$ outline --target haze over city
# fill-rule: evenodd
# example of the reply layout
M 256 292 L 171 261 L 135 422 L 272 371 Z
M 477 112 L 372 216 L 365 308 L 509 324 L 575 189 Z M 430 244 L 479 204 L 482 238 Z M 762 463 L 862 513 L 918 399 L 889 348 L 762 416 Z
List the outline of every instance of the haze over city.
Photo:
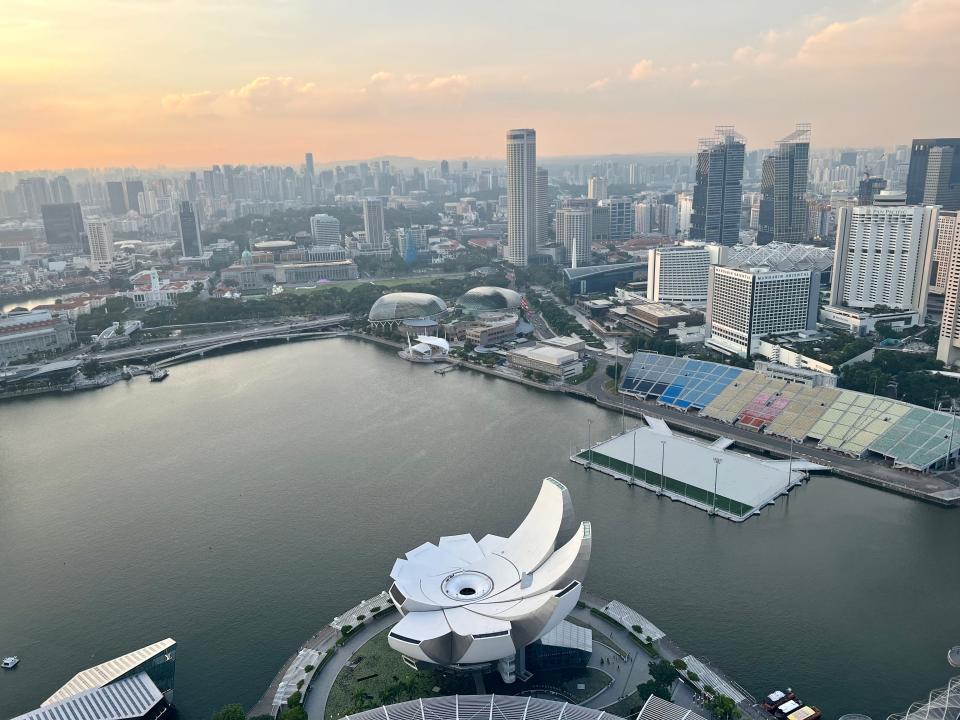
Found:
M 200 0 L 5 0 L 0 25 L 0 90 L 4 107 L 0 168 L 6 170 L 137 165 L 183 167 L 222 162 L 291 163 L 307 144 L 324 163 L 390 155 L 425 157 L 499 157 L 502 127 L 537 127 L 541 156 L 651 152 L 689 152 L 706 128 L 717 122 L 735 123 L 755 147 L 770 147 L 781 129 L 800 119 L 814 124 L 817 146 L 866 145 L 892 146 L 914 136 L 941 134 L 942 120 L 960 113 L 960 98 L 939 84 L 960 71 L 955 45 L 960 29 L 960 5 L 954 0 L 855 0 L 809 3 L 612 2 L 593 12 L 581 3 L 522 3 L 497 1 L 470 5 L 428 0 L 397 5 L 386 0 L 335 5 L 297 0 L 279 2 Z

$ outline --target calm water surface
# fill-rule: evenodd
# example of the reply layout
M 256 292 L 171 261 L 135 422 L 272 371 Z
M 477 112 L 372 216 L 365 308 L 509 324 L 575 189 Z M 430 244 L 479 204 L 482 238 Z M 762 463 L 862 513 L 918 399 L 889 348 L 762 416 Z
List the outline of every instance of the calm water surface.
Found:
M 717 662 L 756 696 L 788 684 L 832 718 L 857 710 L 879 720 L 947 681 L 946 649 L 960 640 L 960 515 L 829 477 L 816 479 L 745 525 L 732 524 L 578 468 L 567 460 L 572 441 L 585 442 L 586 419 L 592 419 L 595 437 L 617 431 L 621 417 L 575 400 L 532 391 L 468 371 L 436 376 L 429 367 L 402 363 L 391 351 L 345 339 L 260 349 L 176 367 L 165 384 L 143 380 L 77 396 L 40 398 L 0 405 L 0 654 L 17 652 L 23 660 L 17 671 L 0 673 L 0 718 L 31 710 L 77 671 L 169 635 L 179 642 L 176 701 L 185 720 L 202 720 L 224 702 L 253 703 L 286 657 L 334 615 L 386 587 L 394 557 L 444 533 L 510 533 L 530 505 L 543 477 L 552 474 L 570 487 L 578 514 L 594 523 L 594 550 L 587 585 L 635 606 L 690 651 Z

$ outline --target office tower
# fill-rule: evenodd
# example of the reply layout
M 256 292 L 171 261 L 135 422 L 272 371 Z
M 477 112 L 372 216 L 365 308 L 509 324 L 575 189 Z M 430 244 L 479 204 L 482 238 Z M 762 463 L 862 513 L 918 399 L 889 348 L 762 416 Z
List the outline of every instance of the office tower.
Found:
M 733 245 L 738 243 L 741 210 L 743 169 L 745 152 L 745 138 L 736 132 L 732 126 L 717 126 L 713 137 L 700 140 L 697 157 L 696 182 L 694 189 L 690 237 L 724 245 Z
M 181 252 L 183 257 L 199 257 L 203 251 L 199 218 L 194 204 L 189 201 L 180 201 L 178 208 L 178 218 L 181 241 Z
M 944 298 L 942 321 L 937 353 L 937 359 L 948 365 L 953 365 L 960 357 L 960 211 L 940 211 L 938 227 L 937 251 L 944 250 L 943 270 L 936 275 L 937 280 L 942 283 Z M 935 287 L 931 287 L 931 291 L 935 291 Z
M 806 238 L 806 222 L 807 216 L 806 191 L 809 163 L 810 124 L 797 124 L 795 131 L 778 142 L 775 151 L 764 159 L 761 176 L 761 197 L 759 208 L 757 244 L 766 244 L 773 241 L 779 242 L 802 243 Z
M 919 310 L 921 321 L 925 313 L 933 252 L 937 231 L 938 209 L 930 206 L 911 206 L 889 207 L 864 206 L 839 208 L 830 300 L 830 305 L 866 309 L 880 305 L 893 308 Z
M 710 267 L 706 319 L 706 345 L 724 353 L 747 357 L 756 351 L 759 340 L 766 336 L 815 329 L 817 317 L 820 273 L 815 271 L 778 272 L 763 268 L 733 268 L 714 265 Z
M 397 229 L 397 251 L 406 258 L 408 257 L 412 247 L 415 261 L 417 252 L 429 250 L 429 241 L 426 226 L 415 225 L 410 227 Z
M 608 236 L 611 241 L 619 242 L 628 240 L 633 236 L 635 219 L 633 199 L 625 197 L 613 197 L 601 203 L 608 208 L 609 216 L 609 227 Z
M 537 219 L 537 246 L 541 247 L 549 243 L 549 224 L 548 173 L 546 169 L 542 167 L 537 167 L 536 187 Z
M 40 216 L 42 205 L 51 203 L 52 198 L 49 185 L 46 179 L 42 177 L 21 178 L 17 186 L 17 193 L 21 207 L 26 214 L 32 217 Z
M 372 248 L 379 248 L 387 244 L 385 225 L 383 201 L 377 198 L 365 198 L 362 203 L 366 242 L 370 244 Z
M 634 229 L 637 235 L 646 235 L 650 233 L 654 225 L 653 211 L 656 205 L 646 202 L 639 202 L 635 204 L 635 216 Z
M 711 263 L 711 252 L 705 247 L 697 245 L 681 245 L 648 249 L 647 298 L 654 302 L 673 302 L 689 304 L 706 304 Z
M 449 176 L 449 164 L 447 160 L 442 160 L 440 164 L 440 172 L 442 177 L 445 178 Z
M 126 205 L 129 210 L 133 210 L 141 214 L 145 214 L 144 210 L 139 203 L 140 196 L 144 194 L 144 183 L 140 180 L 127 180 L 125 184 L 126 200 Z
M 311 217 L 310 222 L 311 234 L 315 242 L 319 244 L 341 244 L 341 225 L 338 219 L 327 214 L 316 214 Z
M 123 183 L 119 181 L 108 181 L 106 184 L 108 203 L 110 212 L 115 215 L 122 215 L 126 213 L 128 208 L 126 202 L 126 198 Z
M 304 193 L 304 201 L 308 203 L 313 203 L 315 199 L 314 190 L 315 185 L 314 164 L 313 154 L 308 151 L 305 155 Z
M 83 235 L 84 229 L 80 203 L 59 203 L 41 205 L 41 212 L 46 240 L 50 252 L 81 252 L 83 245 Z
M 591 176 L 588 182 L 588 198 L 598 200 L 606 200 L 608 196 L 608 183 L 606 178 L 597 176 Z
M 960 234 L 960 223 L 958 219 L 959 211 L 946 211 L 942 210 L 938 212 L 937 237 L 932 256 L 929 292 L 941 295 L 945 295 L 949 281 L 949 273 L 959 271 L 952 267 L 954 245 Z
M 858 187 L 857 202 L 858 206 L 866 206 L 874 204 L 875 197 L 883 190 L 887 187 L 887 181 L 881 177 L 872 177 L 868 175 L 861 180 Z
M 573 268 L 591 265 L 591 246 L 593 235 L 592 221 L 593 217 L 592 207 L 563 207 L 558 209 L 556 213 L 557 227 L 557 241 L 563 245 Z
M 537 183 L 536 162 L 536 134 L 534 129 L 512 129 L 506 133 L 507 155 L 507 246 L 506 259 L 515 265 L 522 267 L 528 265 L 528 259 L 536 253 L 537 230 L 536 187 Z
M 588 199 L 591 204 L 592 224 L 592 240 L 599 242 L 609 241 L 610 219 L 610 207 L 600 204 L 596 201 Z
M 75 202 L 73 191 L 69 179 L 61 174 L 55 178 L 51 184 L 51 191 L 53 204 L 69 204 Z
M 677 232 L 684 237 L 688 237 L 691 229 L 691 220 L 693 205 L 693 198 L 691 193 L 682 193 L 677 195 Z
M 106 220 L 95 217 L 87 219 L 85 223 L 87 239 L 90 248 L 91 262 L 93 269 L 98 271 L 107 270 L 112 266 L 113 250 L 113 241 L 112 230 Z
M 960 162 L 954 162 L 954 156 L 960 155 L 960 138 L 934 138 L 932 139 L 914 139 L 912 143 L 906 185 L 906 201 L 908 205 L 927 204 L 940 204 L 946 210 L 960 210 Z M 953 149 L 951 153 L 947 148 Z

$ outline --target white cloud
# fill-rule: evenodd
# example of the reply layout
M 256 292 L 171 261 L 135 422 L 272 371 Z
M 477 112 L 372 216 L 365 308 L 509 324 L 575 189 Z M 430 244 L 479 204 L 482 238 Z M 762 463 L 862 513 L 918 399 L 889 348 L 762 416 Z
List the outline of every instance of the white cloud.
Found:
M 743 46 L 735 50 L 732 57 L 734 62 L 745 64 L 760 65 L 766 65 L 770 64 L 776 60 L 774 53 L 768 50 L 759 50 L 751 46 Z
M 469 80 L 466 75 L 458 74 L 450 74 L 452 75 L 435 77 L 425 82 L 418 79 L 413 80 L 408 87 L 412 92 L 440 92 L 444 91 L 455 92 L 465 89 L 469 84 Z
M 587 90 L 601 90 L 605 88 L 609 85 L 610 79 L 605 77 L 594 81 L 587 86 Z
M 385 71 L 379 71 L 371 75 L 370 79 L 370 83 L 377 84 L 391 81 L 394 77 L 393 73 Z
M 653 61 L 649 59 L 642 59 L 633 65 L 630 71 L 630 78 L 633 80 L 640 80 L 648 78 L 654 75 L 656 72 Z

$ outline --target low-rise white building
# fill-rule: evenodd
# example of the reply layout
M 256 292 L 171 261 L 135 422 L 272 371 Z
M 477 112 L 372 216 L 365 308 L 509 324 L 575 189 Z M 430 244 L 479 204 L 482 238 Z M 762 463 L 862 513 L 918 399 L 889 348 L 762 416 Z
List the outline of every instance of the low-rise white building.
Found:
M 519 348 L 507 353 L 507 361 L 509 366 L 517 369 L 543 373 L 558 379 L 567 380 L 583 373 L 584 367 L 577 352 L 566 350 L 556 347 L 539 344 L 533 347 Z
M 25 358 L 36 352 L 60 351 L 76 343 L 76 337 L 74 329 L 66 316 L 57 316 L 46 310 L 34 310 L 32 311 L 16 311 L 0 316 L 0 364 Z

